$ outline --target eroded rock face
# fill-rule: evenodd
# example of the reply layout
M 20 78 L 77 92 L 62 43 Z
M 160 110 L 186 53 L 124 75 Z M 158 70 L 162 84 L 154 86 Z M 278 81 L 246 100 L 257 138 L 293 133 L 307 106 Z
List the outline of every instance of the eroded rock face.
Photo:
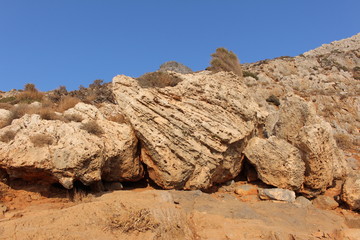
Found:
M 254 134 L 258 124 L 266 115 L 251 98 L 247 89 L 238 78 L 229 73 L 210 74 L 208 71 L 195 74 L 179 75 L 183 80 L 174 87 L 156 88 L 141 88 L 134 78 L 123 76 L 116 76 L 113 80 L 113 90 L 120 108 L 135 130 L 137 136 L 141 141 L 141 159 L 148 166 L 149 176 L 160 186 L 167 189 L 206 189 L 214 183 L 221 183 L 232 179 L 240 173 L 243 157 L 242 152 L 248 140 Z
M 334 179 L 340 179 L 347 175 L 347 169 L 345 160 L 342 152 L 338 147 L 333 136 L 333 131 L 330 125 L 316 114 L 315 108 L 312 104 L 297 96 L 291 94 L 284 98 L 278 113 L 277 121 L 274 125 L 272 133 L 278 137 L 286 140 L 299 149 L 306 168 L 305 175 L 305 193 L 312 195 L 316 195 L 325 191 L 327 187 L 331 185 Z
M 301 158 L 300 151 L 295 147 L 282 139 L 273 136 L 268 139 L 263 139 L 256 137 L 252 138 L 244 151 L 244 152 L 250 163 L 254 165 L 257 171 L 259 177 L 263 182 L 281 188 L 296 190 L 300 188 L 304 182 L 305 164 Z
M 87 185 L 101 180 L 112 181 L 135 181 L 141 179 L 143 175 L 143 168 L 139 160 L 137 152 L 137 140 L 131 127 L 125 124 L 121 124 L 106 120 L 102 117 L 100 112 L 93 106 L 84 106 L 87 104 L 79 104 L 74 109 L 68 111 L 73 113 L 85 109 L 92 108 L 90 115 L 83 114 L 84 119 L 82 123 L 78 122 L 71 122 L 67 123 L 57 120 L 42 120 L 39 115 L 25 115 L 20 119 L 14 120 L 12 124 L 0 130 L 0 135 L 7 131 L 12 131 L 16 134 L 14 139 L 7 143 L 0 142 L 0 168 L 5 169 L 10 178 L 20 178 L 28 180 L 34 180 L 38 179 L 44 182 L 60 182 L 65 188 L 72 188 L 74 180 L 78 180 Z M 82 129 L 83 124 L 91 120 L 95 121 L 102 129 L 104 133 L 100 135 L 94 135 Z
M 347 171 L 344 157 L 336 145 L 336 143 L 332 135 L 332 130 L 330 124 L 324 121 L 318 124 L 313 124 L 303 127 L 300 131 L 298 137 L 298 147 L 301 149 L 306 166 L 305 181 L 305 186 L 316 191 L 323 192 L 327 187 L 331 185 L 334 179 L 344 177 Z

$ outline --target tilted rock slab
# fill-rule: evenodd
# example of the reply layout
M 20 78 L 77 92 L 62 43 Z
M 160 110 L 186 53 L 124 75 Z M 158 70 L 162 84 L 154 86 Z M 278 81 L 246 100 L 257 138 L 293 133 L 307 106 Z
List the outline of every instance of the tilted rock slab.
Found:
M 295 147 L 286 141 L 271 135 L 270 139 L 264 139 L 256 137 L 252 138 L 244 151 L 246 156 L 252 165 L 254 165 L 260 179 L 265 183 L 281 188 L 296 190 L 300 188 L 304 181 L 305 165 L 301 157 L 300 151 Z
M 254 133 L 260 119 L 264 118 L 266 113 L 262 112 L 250 96 L 250 94 L 239 78 L 229 73 L 210 74 L 208 71 L 194 74 L 178 75 L 184 80 L 174 87 L 156 88 L 141 88 L 135 79 L 121 75 L 114 77 L 113 82 L 113 92 L 122 112 L 131 123 L 135 130 L 137 136 L 141 142 L 141 159 L 147 166 L 150 178 L 160 186 L 167 189 L 207 189 L 214 183 L 221 183 L 233 179 L 241 170 L 243 157 L 242 152 L 248 140 Z
M 81 129 L 82 124 L 92 119 L 86 117 L 85 113 L 83 123 L 77 122 L 71 122 L 67 123 L 57 120 L 42 120 L 39 115 L 25 115 L 20 119 L 14 120 L 12 124 L 0 130 L 0 136 L 7 131 L 12 131 L 16 133 L 15 138 L 8 143 L 0 142 L 0 168 L 6 171 L 10 178 L 21 178 L 27 180 L 38 180 L 49 183 L 60 182 L 64 187 L 69 189 L 73 187 L 73 182 L 78 180 L 87 185 L 103 180 L 110 181 L 136 181 L 142 178 L 144 173 L 143 168 L 138 156 L 137 149 L 137 140 L 133 131 L 129 125 L 117 123 L 103 119 L 94 119 L 103 130 L 104 134 L 98 136 Z M 73 113 L 87 109 L 99 116 L 102 114 L 94 106 L 83 104 L 78 104 L 75 109 L 68 111 Z M 50 139 L 49 143 L 42 145 L 35 145 L 31 139 L 35 136 L 40 137 L 46 137 Z

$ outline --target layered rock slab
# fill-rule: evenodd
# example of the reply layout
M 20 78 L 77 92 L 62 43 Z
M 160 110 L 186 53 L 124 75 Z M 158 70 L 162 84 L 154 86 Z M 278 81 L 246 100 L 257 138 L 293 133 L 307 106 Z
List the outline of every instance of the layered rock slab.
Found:
M 21 178 L 27 180 L 39 180 L 50 183 L 58 182 L 68 189 L 72 188 L 73 182 L 78 180 L 87 185 L 103 180 L 110 181 L 135 181 L 141 179 L 144 172 L 137 153 L 137 140 L 133 131 L 129 125 L 108 121 L 102 117 L 101 113 L 96 107 L 80 103 L 73 109 L 69 110 L 69 113 L 92 112 L 93 116 L 83 114 L 84 122 L 70 122 L 66 123 L 58 120 L 42 120 L 39 115 L 25 115 L 20 119 L 14 120 L 12 124 L 0 130 L 0 135 L 10 130 L 15 133 L 14 139 L 7 143 L 0 142 L 0 168 L 6 171 L 10 178 Z M 82 125 L 90 121 L 94 121 L 103 129 L 103 134 L 99 135 L 92 134 L 82 129 Z
M 160 186 L 166 189 L 208 189 L 212 184 L 228 181 L 238 175 L 242 166 L 243 157 L 242 152 L 249 138 L 253 136 L 258 124 L 267 115 L 259 107 L 251 97 L 246 87 L 242 85 L 239 78 L 229 73 L 210 74 L 208 71 L 199 73 L 183 75 L 177 74 L 183 80 L 174 87 L 156 88 L 141 88 L 136 79 L 122 75 L 116 76 L 113 80 L 113 90 L 117 102 L 122 112 L 130 122 L 135 130 L 137 136 L 141 142 L 141 159 L 147 166 L 150 178 Z

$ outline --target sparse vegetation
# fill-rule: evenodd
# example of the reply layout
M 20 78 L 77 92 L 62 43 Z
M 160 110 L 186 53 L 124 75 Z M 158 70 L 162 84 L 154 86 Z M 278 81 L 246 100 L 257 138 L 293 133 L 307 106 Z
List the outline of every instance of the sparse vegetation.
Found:
M 24 88 L 24 91 L 17 95 L 16 98 L 17 99 L 19 103 L 26 103 L 39 102 L 43 99 L 44 95 L 43 93 L 39 92 L 36 88 L 34 84 L 26 84 Z
M 14 106 L 8 103 L 0 103 L 0 109 L 1 109 L 12 110 L 10 109 Z
M 274 95 L 270 95 L 266 100 L 266 101 L 275 105 L 276 106 L 280 106 L 280 100 Z
M 43 107 L 45 108 L 41 108 L 36 111 L 37 115 L 38 113 L 42 119 L 47 120 L 63 120 L 62 116 L 55 113 L 56 112 L 52 109 L 47 107 Z
M 86 130 L 88 133 L 93 134 L 99 136 L 103 134 L 104 132 L 102 128 L 100 127 L 96 121 L 89 121 L 89 122 L 82 124 L 81 129 Z
M 145 88 L 150 87 L 156 87 L 161 88 L 170 86 L 171 87 L 175 86 L 180 82 L 183 80 L 174 74 L 167 72 L 160 72 L 158 71 L 156 72 L 147 73 L 138 78 L 137 79 L 140 85 L 141 86 Z
M 252 77 L 257 80 L 259 79 L 256 73 L 255 73 L 248 71 L 243 71 L 243 77 Z
M 14 104 L 17 100 L 17 98 L 13 96 L 9 97 L 2 98 L 0 99 L 0 103 Z
M 76 122 L 81 122 L 83 121 L 83 117 L 79 114 L 68 114 L 64 116 L 66 120 Z
M 140 209 L 140 210 L 133 211 L 135 210 L 130 210 L 124 214 L 119 215 L 115 214 L 111 217 L 110 217 L 108 225 L 110 229 L 109 230 L 119 229 L 120 230 L 124 233 L 130 233 L 135 231 L 140 232 L 144 232 L 158 228 L 161 224 L 155 220 L 148 209 Z
M 111 84 L 109 83 L 104 83 L 102 79 L 97 79 L 91 84 L 90 84 L 88 88 L 86 88 L 82 86 L 79 87 L 79 90 L 72 91 L 67 94 L 70 96 L 75 97 L 86 103 L 91 104 L 96 104 L 105 102 L 114 103 L 115 105 L 115 99 L 111 89 Z
M 16 132 L 11 130 L 6 131 L 3 135 L 0 136 L 0 141 L 3 142 L 7 143 L 11 141 L 15 138 L 16 134 Z
M 238 58 L 235 53 L 224 48 L 220 48 L 216 49 L 216 52 L 211 55 L 212 57 L 210 64 L 211 66 L 207 68 L 209 70 L 215 72 L 223 71 L 232 72 L 241 77 L 243 76 L 242 69 L 241 65 Z
M 59 112 L 63 112 L 69 109 L 74 107 L 76 104 L 80 102 L 80 99 L 76 98 L 77 97 L 67 96 L 63 96 L 60 101 L 59 105 L 58 105 L 57 109 Z
M 48 145 L 52 145 L 53 143 L 53 139 L 50 135 L 44 134 L 37 134 L 30 137 L 30 141 L 34 144 L 35 147 L 42 147 Z

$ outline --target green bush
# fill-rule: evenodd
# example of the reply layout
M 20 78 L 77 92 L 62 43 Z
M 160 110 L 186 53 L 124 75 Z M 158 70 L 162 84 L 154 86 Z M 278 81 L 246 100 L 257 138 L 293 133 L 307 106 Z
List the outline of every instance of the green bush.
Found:
M 215 72 L 225 71 L 228 72 L 232 72 L 241 77 L 243 76 L 242 69 L 241 65 L 238 58 L 235 53 L 224 48 L 218 48 L 215 53 L 211 54 L 212 58 L 210 62 L 211 66 L 206 69 Z

